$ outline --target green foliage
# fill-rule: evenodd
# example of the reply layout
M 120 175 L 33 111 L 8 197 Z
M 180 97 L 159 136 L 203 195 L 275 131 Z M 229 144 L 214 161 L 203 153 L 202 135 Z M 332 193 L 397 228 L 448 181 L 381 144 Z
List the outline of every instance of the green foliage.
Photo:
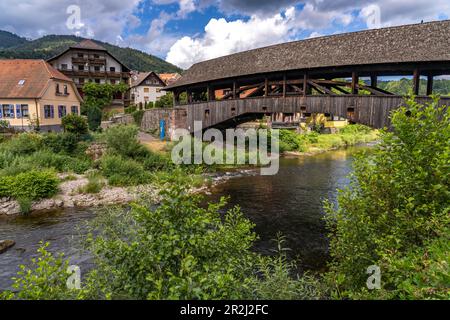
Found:
M 137 110 L 136 112 L 135 110 L 132 114 L 135 124 L 140 127 L 141 125 L 145 110 Z
M 62 118 L 62 128 L 63 126 L 65 132 L 67 133 L 71 133 L 77 135 L 84 135 L 88 133 L 88 124 L 85 118 L 76 114 L 69 114 Z
M 53 152 L 56 153 L 73 154 L 77 148 L 79 140 L 79 137 L 75 133 L 69 132 L 63 133 L 48 133 L 43 136 L 43 146 L 49 149 Z
M 138 127 L 131 125 L 118 125 L 107 129 L 104 134 L 104 140 L 106 141 L 109 151 L 118 154 L 122 156 L 127 157 L 135 158 L 142 157 L 148 154 L 149 152 L 144 146 L 139 143 L 137 136 L 139 131 Z
M 39 150 L 43 147 L 43 139 L 41 135 L 34 133 L 21 133 L 12 139 L 1 145 L 0 151 L 5 151 L 9 152 L 13 155 L 26 155 L 30 154 Z
M 136 161 L 129 159 L 123 157 L 118 155 L 107 155 L 102 158 L 100 167 L 103 174 L 107 178 L 110 185 L 117 186 L 129 186 L 150 183 L 151 181 L 151 176 L 144 168 L 141 164 Z
M 450 114 L 442 107 L 438 107 L 438 99 L 424 106 L 418 104 L 412 99 L 408 99 L 405 107 L 399 109 L 392 114 L 392 132 L 381 132 L 381 143 L 374 152 L 360 156 L 355 163 L 355 170 L 350 187 L 342 191 L 338 197 L 338 208 L 329 203 L 326 205 L 327 222 L 331 232 L 330 252 L 333 260 L 327 277 L 336 297 L 367 298 L 449 298 L 448 283 L 448 242 L 450 215 L 450 172 L 449 167 L 450 143 Z M 371 265 L 377 265 L 381 268 L 382 278 L 382 289 L 370 291 L 365 290 L 367 277 L 366 270 Z
M 84 112 L 88 119 L 88 126 L 91 131 L 95 131 L 99 130 L 101 124 L 102 116 L 102 112 L 101 108 L 100 108 L 95 105 L 90 105 L 86 103 L 83 106 Z
M 296 151 L 300 152 L 305 150 L 304 144 L 304 140 L 302 136 L 290 130 L 280 130 L 279 133 L 279 137 L 280 139 L 279 144 L 280 152 L 291 151 Z
M 173 106 L 173 94 L 172 92 L 168 92 L 166 95 L 162 96 L 155 102 L 154 107 L 157 108 L 172 108 Z
M 78 192 L 84 194 L 96 194 L 100 192 L 104 186 L 105 184 L 101 176 L 97 175 L 90 175 L 88 178 L 88 183 L 82 187 L 78 188 Z
M 31 211 L 32 205 L 32 201 L 30 198 L 26 197 L 20 197 L 22 198 L 18 198 L 17 201 L 19 204 L 20 209 L 20 213 L 23 215 L 26 215 L 30 213 Z
M 0 50 L 0 57 L 9 59 L 13 58 L 32 59 L 42 59 L 46 60 L 59 54 L 74 45 L 85 39 L 83 38 L 71 35 L 48 35 L 38 39 L 30 41 L 15 36 L 8 33 L 5 40 L 13 39 L 12 43 L 8 44 L 0 40 L 0 45 L 7 49 Z M 118 59 L 132 70 L 139 70 L 143 72 L 153 71 L 159 73 L 170 73 L 175 72 L 182 73 L 181 69 L 157 57 L 135 49 L 129 48 L 123 48 L 103 42 L 95 41 L 105 48 Z M 4 39 L 4 31 L 0 31 L 0 39 Z
M 22 44 L 27 42 L 28 41 L 24 38 L 20 37 L 10 32 L 0 30 L 0 49 L 4 49 L 14 47 Z
M 31 266 L 21 265 L 17 277 L 13 278 L 14 282 L 13 287 L 15 292 L 7 291 L 0 294 L 0 299 L 13 300 L 69 300 L 80 299 L 84 297 L 84 293 L 82 290 L 68 289 L 66 283 L 70 275 L 68 271 L 69 264 L 62 253 L 56 257 L 47 250 L 49 243 L 41 244 L 40 248 L 37 250 L 40 255 L 38 259 L 34 258 L 31 261 Z
M 129 107 L 125 108 L 125 113 L 128 114 L 132 114 L 136 111 L 137 111 L 138 108 L 137 105 L 130 105 Z
M 43 171 L 32 171 L 21 173 L 13 177 L 9 176 L 4 177 L 0 177 L 0 196 L 5 197 L 12 197 L 16 199 L 23 199 L 25 198 L 33 200 L 48 198 L 56 194 L 58 190 L 59 179 L 53 171 L 45 170 Z

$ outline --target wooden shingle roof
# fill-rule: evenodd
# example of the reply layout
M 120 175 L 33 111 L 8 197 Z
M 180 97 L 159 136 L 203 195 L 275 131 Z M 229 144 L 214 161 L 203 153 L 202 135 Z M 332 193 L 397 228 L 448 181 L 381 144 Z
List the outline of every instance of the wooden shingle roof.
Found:
M 322 37 L 280 44 L 238 53 L 198 63 L 186 71 L 180 80 L 171 85 L 168 89 L 221 79 L 238 77 L 246 75 L 261 74 L 279 71 L 302 70 L 327 67 L 334 67 L 394 63 L 441 61 L 450 61 L 450 20 L 362 31 Z
M 50 80 L 59 80 L 72 83 L 72 80 L 51 66 L 43 60 L 14 59 L 16 60 L 0 60 L 0 98 L 40 98 L 44 93 Z

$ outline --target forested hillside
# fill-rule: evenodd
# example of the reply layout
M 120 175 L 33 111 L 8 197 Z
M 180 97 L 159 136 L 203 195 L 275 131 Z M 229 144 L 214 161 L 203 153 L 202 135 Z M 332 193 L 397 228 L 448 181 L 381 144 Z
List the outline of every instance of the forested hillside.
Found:
M 0 58 L 5 58 L 10 59 L 15 58 L 38 59 L 48 59 L 62 52 L 72 45 L 73 45 L 85 39 L 71 35 L 50 35 L 31 41 L 19 37 L 11 33 L 0 31 Z M 145 71 L 153 71 L 159 73 L 164 73 L 181 72 L 181 69 L 159 58 L 135 49 L 129 48 L 124 48 L 94 40 L 96 42 L 107 49 L 107 50 L 132 70 Z

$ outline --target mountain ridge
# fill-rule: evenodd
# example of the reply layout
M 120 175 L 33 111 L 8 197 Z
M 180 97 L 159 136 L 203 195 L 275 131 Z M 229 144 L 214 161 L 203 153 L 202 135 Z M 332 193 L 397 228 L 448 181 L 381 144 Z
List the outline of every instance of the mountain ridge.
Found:
M 69 48 L 70 46 L 87 39 L 73 35 L 49 35 L 33 40 L 28 40 L 12 33 L 0 30 L 0 59 L 42 59 L 46 60 L 53 57 Z M 139 50 L 127 47 L 127 48 L 121 47 L 97 40 L 93 39 L 91 40 L 104 47 L 114 56 L 130 69 L 145 72 L 153 71 L 159 73 L 180 73 L 184 70 L 162 59 Z

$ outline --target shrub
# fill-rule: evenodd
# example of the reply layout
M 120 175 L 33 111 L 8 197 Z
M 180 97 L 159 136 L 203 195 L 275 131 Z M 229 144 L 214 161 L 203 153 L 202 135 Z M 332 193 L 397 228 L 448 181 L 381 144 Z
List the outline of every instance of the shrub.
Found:
M 338 207 L 326 203 L 327 223 L 331 233 L 330 253 L 333 260 L 327 277 L 336 297 L 366 298 L 437 298 L 448 297 L 448 256 L 445 252 L 450 222 L 450 193 L 449 189 L 450 173 L 448 169 L 450 130 L 450 113 L 446 112 L 444 107 L 439 107 L 437 98 L 431 103 L 423 106 L 409 99 L 406 106 L 395 111 L 392 115 L 392 132 L 382 132 L 380 145 L 371 153 L 359 156 L 354 164 L 355 171 L 350 186 L 338 195 Z M 380 266 L 382 274 L 382 289 L 369 292 L 366 288 L 367 275 L 365 270 L 372 265 Z
M 287 130 L 280 130 L 279 132 L 280 142 L 279 144 L 280 152 L 291 151 L 304 151 L 304 142 L 301 136 L 293 131 Z
M 26 215 L 30 213 L 32 208 L 32 200 L 27 197 L 22 197 L 17 199 L 18 203 L 19 203 L 20 211 L 21 214 Z
M 108 147 L 110 151 L 111 151 L 125 157 L 137 158 L 138 157 L 145 157 L 149 153 L 145 147 L 138 142 L 137 135 L 139 130 L 138 127 L 129 125 L 120 125 L 112 127 L 105 131 L 104 137 Z
M 83 135 L 88 133 L 88 124 L 85 118 L 76 114 L 69 114 L 62 118 L 62 128 L 63 126 L 65 132 L 67 133 L 71 133 L 77 135 Z
M 143 110 L 138 110 L 132 113 L 132 115 L 135 123 L 139 128 L 141 125 L 142 121 L 145 111 Z
M 0 299 L 15 300 L 60 300 L 79 299 L 83 298 L 84 290 L 68 289 L 66 284 L 70 274 L 68 273 L 69 261 L 64 259 L 64 255 L 61 254 L 56 257 L 46 250 L 50 243 L 41 243 L 40 247 L 37 251 L 39 255 L 39 259 L 33 258 L 30 266 L 21 265 L 17 277 L 13 278 L 14 282 L 12 286 L 14 291 L 6 291 L 0 294 Z
M 90 175 L 88 178 L 88 183 L 84 186 L 79 188 L 77 192 L 84 194 L 96 194 L 100 192 L 104 186 L 105 185 L 101 177 L 97 175 Z
M 144 168 L 141 164 L 133 160 L 128 159 L 124 159 L 123 157 L 115 155 L 107 155 L 102 158 L 101 163 L 101 169 L 104 176 L 108 178 L 109 184 L 115 186 L 129 186 L 149 183 L 151 179 L 150 175 Z
M 32 200 L 37 200 L 50 197 L 56 194 L 58 190 L 59 179 L 53 171 L 30 171 L 28 172 L 21 173 L 13 177 L 0 177 L 0 195 L 5 196 L 12 197 L 16 199 L 22 199 L 26 198 Z
M 80 137 L 74 133 L 70 132 L 63 133 L 48 133 L 44 135 L 43 142 L 44 146 L 48 148 L 54 152 L 54 153 L 58 153 L 73 154 L 77 148 Z
M 40 134 L 32 133 L 21 133 L 6 143 L 4 143 L 2 147 L 6 152 L 6 150 L 10 152 L 14 155 L 27 155 L 42 149 L 43 145 L 42 137 Z

